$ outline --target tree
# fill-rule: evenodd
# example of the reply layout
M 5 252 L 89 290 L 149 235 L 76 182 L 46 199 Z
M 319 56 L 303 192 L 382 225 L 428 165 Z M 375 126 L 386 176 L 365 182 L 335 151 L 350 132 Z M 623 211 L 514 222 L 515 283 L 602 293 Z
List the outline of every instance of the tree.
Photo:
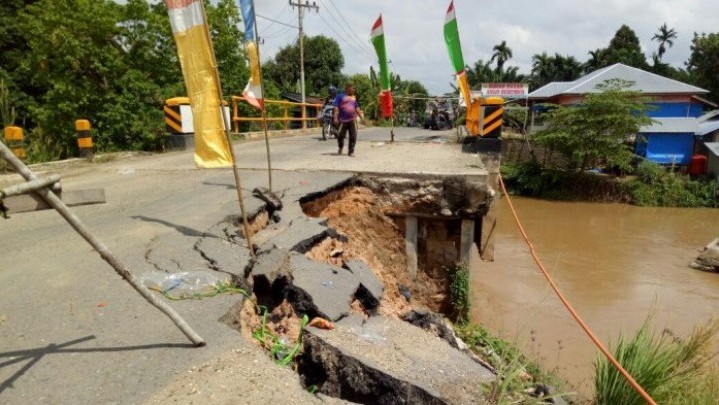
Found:
M 511 48 L 508 47 L 506 42 L 504 39 L 501 43 L 494 46 L 493 49 L 494 52 L 489 62 L 495 61 L 496 58 L 497 64 L 497 72 L 501 73 L 503 69 L 504 63 L 508 60 L 513 56 Z
M 640 92 L 627 90 L 633 83 L 616 79 L 611 79 L 597 86 L 600 92 L 587 94 L 581 104 L 566 106 L 555 106 L 547 113 L 546 120 L 549 128 L 534 135 L 534 140 L 538 143 L 549 147 L 563 154 L 570 162 L 569 166 L 583 171 L 590 167 L 609 166 L 628 167 L 633 154 L 630 148 L 625 142 L 628 135 L 637 133 L 641 126 L 649 124 L 653 121 L 647 115 L 648 107 Z
M 326 90 L 330 84 L 342 88 L 346 77 L 340 72 L 344 66 L 344 58 L 338 43 L 333 39 L 321 35 L 313 37 L 305 37 L 304 44 L 306 94 L 326 94 Z M 280 49 L 272 61 L 264 66 L 270 79 L 276 82 L 281 90 L 299 92 L 298 85 L 300 78 L 300 57 L 298 44 L 291 44 Z
M 647 70 L 648 66 L 645 54 L 641 51 L 639 40 L 634 31 L 626 25 L 622 25 L 615 34 L 610 42 L 608 47 L 602 51 L 601 59 L 603 67 L 619 63 Z
M 379 106 L 378 99 L 380 88 L 376 80 L 373 81 L 370 74 L 362 73 L 352 75 L 347 79 L 354 84 L 359 104 L 367 119 L 373 120 L 377 118 Z M 375 73 L 372 67 L 370 67 L 371 73 Z
M 588 52 L 589 58 L 582 66 L 583 72 L 588 73 L 593 72 L 607 65 L 602 61 L 603 55 L 603 49 L 596 49 L 596 50 Z
M 572 56 L 564 56 L 557 53 L 550 57 L 545 51 L 541 54 L 537 54 L 532 57 L 533 62 L 530 82 L 533 88 L 537 88 L 554 81 L 571 81 L 578 78 L 582 70 L 582 65 Z
M 24 39 L 18 25 L 16 16 L 29 6 L 37 2 L 39 0 L 3 0 L 0 4 L 0 79 L 4 80 L 6 89 L 11 97 L 14 106 L 18 108 L 18 112 L 24 119 L 27 115 L 27 107 L 31 100 L 31 96 L 34 92 L 34 88 L 18 74 L 22 60 L 29 51 L 27 43 Z
M 476 61 L 472 67 L 466 67 L 467 80 L 471 88 L 477 88 L 483 83 L 496 81 L 496 73 L 491 67 L 491 61 L 484 62 L 482 59 Z
M 153 149 L 161 148 L 164 132 L 162 106 L 165 98 L 186 95 L 165 4 L 146 0 L 129 0 L 122 4 L 109 0 L 38 0 L 21 2 L 4 2 L 1 10 L 14 5 L 17 12 L 12 35 L 0 34 L 0 50 L 4 66 L 14 67 L 13 72 L 7 72 L 15 104 L 21 107 L 30 143 L 29 154 L 32 159 L 55 159 L 74 155 L 76 147 L 73 120 L 82 118 L 92 121 L 95 146 L 100 150 Z M 245 63 L 239 45 L 243 35 L 236 27 L 240 19 L 233 1 L 206 2 L 218 61 L 227 93 L 240 91 L 247 79 Z M 8 49 L 21 43 L 22 53 L 13 55 Z M 45 154 L 40 158 L 34 153 L 41 148 Z
M 672 27 L 670 30 L 665 22 L 663 25 L 659 27 L 659 31 L 652 37 L 652 40 L 656 40 L 659 44 L 657 56 L 660 62 L 666 50 L 666 45 L 672 48 L 673 44 L 673 39 L 677 39 L 677 33 Z
M 717 73 L 717 66 L 719 66 L 719 33 L 701 34 L 694 33 L 691 47 L 690 45 L 691 53 L 689 59 L 686 63 L 688 73 L 691 75 L 691 82 L 710 91 L 710 99 L 717 101 L 719 98 L 719 76 Z

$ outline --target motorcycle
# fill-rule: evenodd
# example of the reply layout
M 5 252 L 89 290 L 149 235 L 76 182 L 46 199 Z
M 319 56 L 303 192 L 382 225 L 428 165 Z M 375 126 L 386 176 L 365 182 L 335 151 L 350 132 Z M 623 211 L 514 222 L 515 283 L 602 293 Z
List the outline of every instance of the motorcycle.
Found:
M 337 137 L 338 131 L 337 127 L 333 124 L 334 112 L 334 108 L 332 104 L 325 104 L 322 108 L 321 114 L 322 124 L 322 134 L 323 140 L 327 140 L 329 136 L 330 137 Z

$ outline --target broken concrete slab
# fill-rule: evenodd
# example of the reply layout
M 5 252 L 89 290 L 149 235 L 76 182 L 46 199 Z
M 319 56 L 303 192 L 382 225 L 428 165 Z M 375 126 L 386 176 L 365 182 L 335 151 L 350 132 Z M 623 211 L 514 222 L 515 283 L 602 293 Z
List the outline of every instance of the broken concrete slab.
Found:
M 359 279 L 352 273 L 345 269 L 335 266 L 314 261 L 299 253 L 290 253 L 289 262 L 293 279 L 290 301 L 297 312 L 320 316 L 332 321 L 336 321 L 348 315 L 350 311 L 350 306 L 360 285 Z
M 273 247 L 280 249 L 284 249 L 294 251 L 301 253 L 305 253 L 318 243 L 328 237 L 342 238 L 337 232 L 327 226 L 327 221 L 319 218 L 310 218 L 303 215 L 291 220 L 285 229 L 261 247 L 261 250 L 267 250 Z
M 255 282 L 260 279 L 264 279 L 269 284 L 273 284 L 277 279 L 282 278 L 292 279 L 292 270 L 289 264 L 290 251 L 283 249 L 274 249 L 269 251 L 260 253 L 255 260 L 252 266 L 250 274 Z
M 281 210 L 283 206 L 282 200 L 275 193 L 264 187 L 257 187 L 252 191 L 252 195 L 257 198 L 265 202 L 270 210 L 273 211 Z
M 358 260 L 351 260 L 345 263 L 345 267 L 357 277 L 360 284 L 360 288 L 357 292 L 356 296 L 362 303 L 365 308 L 370 309 L 376 308 L 379 304 L 383 294 L 384 288 L 383 284 L 368 265 L 362 261 Z
M 439 314 L 426 309 L 414 309 L 402 315 L 401 319 L 413 325 L 430 332 L 436 336 L 450 344 L 454 349 L 462 349 L 466 346 L 455 334 L 449 321 Z
M 308 327 L 303 339 L 303 355 L 299 358 L 298 369 L 306 386 L 317 385 L 321 393 L 354 402 L 365 404 L 385 403 L 390 404 L 467 404 L 487 403 L 483 399 L 482 384 L 494 381 L 497 377 L 488 370 L 450 346 L 444 341 L 402 321 L 381 317 L 371 317 L 365 323 L 360 316 L 353 315 L 337 323 L 334 330 L 329 331 Z
M 281 303 L 288 296 L 292 277 L 292 269 L 289 263 L 290 252 L 284 249 L 273 249 L 259 254 L 255 260 L 250 263 L 248 277 L 252 277 L 252 285 L 253 291 L 257 298 L 258 304 L 273 308 Z
M 195 250 L 207 261 L 210 268 L 233 275 L 233 278 L 240 278 L 244 279 L 245 274 L 245 270 L 251 258 L 249 251 L 245 246 L 241 246 L 225 238 L 203 237 L 195 244 Z

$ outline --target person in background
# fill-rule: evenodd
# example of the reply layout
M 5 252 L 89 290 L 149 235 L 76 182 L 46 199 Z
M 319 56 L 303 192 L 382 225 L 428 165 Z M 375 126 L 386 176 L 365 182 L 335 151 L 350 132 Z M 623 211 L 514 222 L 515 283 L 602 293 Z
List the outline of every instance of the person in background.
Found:
M 330 85 L 328 88 L 328 95 L 325 100 L 324 104 L 333 104 L 335 99 L 337 95 L 337 89 L 334 85 Z
M 355 94 L 355 86 L 351 83 L 347 83 L 345 89 L 345 93 L 339 93 L 334 101 L 334 124 L 339 126 L 339 132 L 337 137 L 338 143 L 338 155 L 342 155 L 344 144 L 344 138 L 349 130 L 349 136 L 348 155 L 353 158 L 357 137 L 357 117 L 364 121 L 364 117 Z

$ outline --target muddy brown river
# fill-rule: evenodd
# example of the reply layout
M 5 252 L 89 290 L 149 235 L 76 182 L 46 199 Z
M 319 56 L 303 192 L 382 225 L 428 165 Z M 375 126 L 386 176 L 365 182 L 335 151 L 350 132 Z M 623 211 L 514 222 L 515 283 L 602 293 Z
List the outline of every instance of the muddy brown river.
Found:
M 589 325 L 605 343 L 616 340 L 620 332 L 634 333 L 650 313 L 654 314 L 653 326 L 659 333 L 666 328 L 680 336 L 689 334 L 693 327 L 719 314 L 719 275 L 691 269 L 687 266 L 702 247 L 719 235 L 719 209 L 646 208 L 615 204 L 549 202 L 514 197 L 515 206 L 540 257 L 566 296 Z M 546 369 L 556 369 L 560 377 L 569 382 L 569 389 L 586 396 L 593 392 L 593 363 L 597 350 L 564 308 L 536 267 L 513 221 L 505 199 L 500 202 L 495 247 L 495 262 L 476 266 L 472 276 L 473 318 L 514 343 Z

